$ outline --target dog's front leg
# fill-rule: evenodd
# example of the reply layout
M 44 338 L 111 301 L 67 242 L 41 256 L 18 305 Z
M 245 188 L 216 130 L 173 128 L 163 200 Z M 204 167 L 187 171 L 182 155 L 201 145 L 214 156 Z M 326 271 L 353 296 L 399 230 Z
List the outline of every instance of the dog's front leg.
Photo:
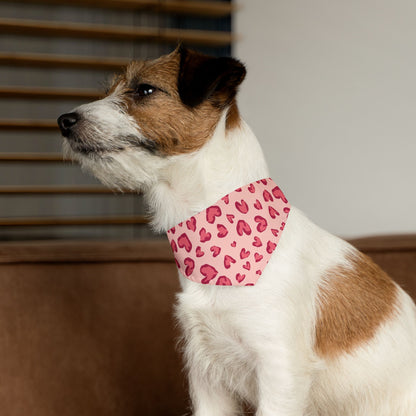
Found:
M 286 345 L 284 348 L 268 352 L 262 351 L 262 359 L 257 368 L 257 387 L 258 391 L 256 416 L 305 416 L 309 395 L 310 383 L 310 376 L 306 363 L 302 362 L 301 355 L 296 356 L 295 348 Z
M 239 414 L 239 405 L 229 392 L 225 391 L 220 385 L 216 385 L 213 383 L 208 383 L 201 375 L 197 370 L 193 371 L 191 369 L 189 376 L 190 392 L 193 410 L 193 416 L 235 416 Z

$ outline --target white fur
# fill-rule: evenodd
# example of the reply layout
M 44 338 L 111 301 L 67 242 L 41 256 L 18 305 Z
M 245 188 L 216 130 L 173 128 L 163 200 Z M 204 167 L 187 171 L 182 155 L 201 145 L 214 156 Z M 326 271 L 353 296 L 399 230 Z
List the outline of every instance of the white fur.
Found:
M 191 282 L 179 274 L 182 290 L 178 297 L 176 314 L 184 333 L 184 350 L 195 416 L 231 416 L 239 413 L 239 400 L 247 401 L 257 409 L 256 416 L 414 416 L 416 412 L 416 320 L 415 306 L 407 295 L 399 288 L 399 314 L 380 328 L 374 338 L 347 354 L 332 360 L 319 357 L 314 350 L 317 292 L 325 270 L 348 261 L 345 256 L 353 250 L 347 243 L 318 228 L 293 207 L 280 242 L 261 278 L 254 287 L 213 287 Z M 261 149 L 253 133 L 244 122 L 237 128 L 227 132 L 223 115 L 210 141 L 198 151 L 191 154 L 161 157 L 137 148 L 131 148 L 96 158 L 76 156 L 84 166 L 93 171 L 104 182 L 112 186 L 126 187 L 143 191 L 151 213 L 154 229 L 164 231 L 205 208 L 234 189 L 269 175 Z M 134 128 L 130 122 L 121 121 L 122 128 Z M 95 114 L 103 107 L 84 107 Z

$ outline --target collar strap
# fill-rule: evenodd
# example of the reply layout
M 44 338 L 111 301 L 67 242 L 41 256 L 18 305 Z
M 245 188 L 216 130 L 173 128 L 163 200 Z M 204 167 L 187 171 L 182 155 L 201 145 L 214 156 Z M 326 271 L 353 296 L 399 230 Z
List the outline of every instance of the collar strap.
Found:
M 290 209 L 290 205 L 280 188 L 268 177 L 249 184 L 236 190 L 225 196 L 211 206 L 167 231 L 167 235 L 175 257 L 176 264 L 180 272 L 188 279 L 197 283 L 213 285 L 251 286 L 256 284 L 276 247 L 285 226 Z

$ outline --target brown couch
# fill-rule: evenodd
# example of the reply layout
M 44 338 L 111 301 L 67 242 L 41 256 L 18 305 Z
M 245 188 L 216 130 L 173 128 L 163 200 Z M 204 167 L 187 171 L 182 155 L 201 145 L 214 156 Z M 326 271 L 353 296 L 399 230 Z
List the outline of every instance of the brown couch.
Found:
M 9 416 L 135 416 L 139 415 L 154 416 L 185 415 L 188 411 L 187 388 L 181 368 L 180 354 L 174 349 L 178 333 L 171 314 L 178 285 L 175 266 L 167 242 L 163 240 L 144 242 L 64 242 L 0 243 L 0 413 Z M 352 241 L 355 245 L 368 253 L 416 299 L 416 235 L 368 238 Z

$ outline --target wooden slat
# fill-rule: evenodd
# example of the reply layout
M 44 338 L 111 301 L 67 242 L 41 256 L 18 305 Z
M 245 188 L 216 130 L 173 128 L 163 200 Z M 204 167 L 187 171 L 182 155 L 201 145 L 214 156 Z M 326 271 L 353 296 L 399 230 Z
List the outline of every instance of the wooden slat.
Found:
M 56 120 L 14 120 L 11 119 L 7 120 L 0 120 L 0 130 L 26 131 L 58 131 L 58 126 Z
M 80 194 L 87 195 L 139 195 L 139 192 L 128 191 L 120 192 L 100 186 L 68 186 L 62 185 L 64 186 L 0 186 L 0 195 L 78 195 Z
M 130 216 L 98 217 L 46 217 L 8 218 L 0 218 L 0 226 L 14 226 L 12 227 L 20 226 L 24 227 L 39 226 L 67 226 L 110 225 L 124 225 L 147 224 L 148 220 L 144 216 L 136 215 L 137 216 L 132 215 Z
M 188 30 L 168 28 L 143 28 L 107 25 L 70 23 L 19 19 L 0 18 L 0 33 L 35 36 L 105 39 L 131 41 L 143 41 L 175 44 L 181 41 L 187 44 L 191 44 L 205 46 L 228 46 L 233 42 L 234 38 L 232 34 L 228 32 L 195 30 Z
M 51 162 L 56 163 L 65 162 L 69 162 L 69 160 L 65 159 L 62 154 L 58 153 L 0 153 L 0 162 Z
M 129 59 L 96 57 L 68 56 L 60 55 L 36 54 L 20 53 L 0 52 L 0 65 L 48 68 L 62 68 L 79 69 L 102 70 L 117 71 L 128 64 L 130 60 Z
M 229 16 L 235 9 L 231 2 L 207 1 L 167 1 L 154 0 L 152 1 L 154 9 L 159 12 L 169 13 L 186 14 L 200 15 L 204 16 L 219 17 Z M 116 3 L 118 0 L 112 0 Z
M 98 99 L 104 95 L 96 90 L 80 89 L 68 89 L 46 88 L 34 88 L 13 86 L 11 87 L 0 87 L 0 98 L 8 98 L 31 99 L 36 99 L 83 100 L 89 101 Z
M 218 17 L 228 16 L 233 12 L 235 8 L 230 2 L 210 1 L 186 0 L 123 0 L 19 0 L 17 1 L 28 3 L 34 3 L 53 4 L 90 7 L 109 8 L 131 10 L 143 10 L 153 12 L 185 14 Z

